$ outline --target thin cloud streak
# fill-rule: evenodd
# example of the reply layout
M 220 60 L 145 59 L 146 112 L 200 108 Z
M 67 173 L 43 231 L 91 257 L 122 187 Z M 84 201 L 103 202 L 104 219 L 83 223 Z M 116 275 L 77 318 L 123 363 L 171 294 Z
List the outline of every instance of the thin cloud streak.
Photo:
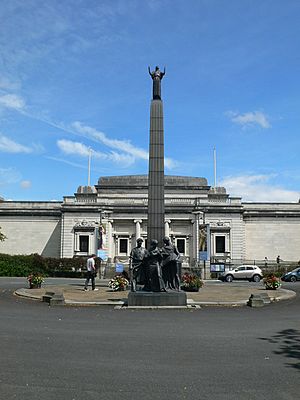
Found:
M 18 143 L 5 136 L 0 133 L 0 152 L 11 153 L 32 153 L 33 151 L 33 149 L 31 148 Z
M 9 109 L 13 109 L 18 111 L 22 111 L 25 107 L 25 102 L 23 98 L 21 96 L 13 94 L 5 94 L 0 96 L 0 107 L 8 108 Z
M 58 123 L 54 122 L 49 119 L 30 113 L 26 107 L 25 101 L 19 96 L 12 94 L 6 94 L 0 97 L 0 106 L 11 109 L 21 113 L 23 115 L 42 122 L 66 132 L 92 140 L 96 142 L 101 143 L 110 148 L 117 150 L 122 151 L 122 155 L 112 150 L 110 154 L 96 152 L 96 157 L 110 160 L 117 163 L 124 162 L 124 167 L 130 166 L 138 159 L 148 161 L 149 157 L 149 153 L 145 150 L 137 147 L 127 140 L 111 139 L 106 134 L 91 127 L 83 125 L 80 121 L 76 121 L 69 127 L 62 123 Z M 178 162 L 170 158 L 166 157 L 164 161 L 166 169 L 173 169 L 178 166 Z M 81 155 L 83 151 L 77 144 L 77 153 Z M 68 150 L 65 144 L 65 154 L 71 154 L 70 149 Z M 42 149 L 36 145 L 36 146 L 37 151 Z M 127 156 L 124 152 L 129 154 Z
M 134 163 L 135 159 L 131 156 L 126 154 L 120 154 L 115 152 L 105 153 L 100 152 L 92 150 L 87 146 L 81 143 L 62 139 L 57 141 L 57 145 L 62 152 L 69 155 L 78 155 L 82 157 L 88 157 L 91 150 L 93 158 L 122 164 L 123 167 L 128 166 Z
M 78 132 L 88 137 L 93 138 L 111 148 L 122 150 L 138 158 L 148 160 L 148 152 L 142 149 L 138 148 L 134 146 L 128 141 L 113 139 L 108 138 L 104 133 L 96 130 L 96 129 L 83 125 L 77 121 L 72 124 L 73 128 Z
M 84 169 L 87 169 L 87 166 L 82 164 L 75 163 L 68 160 L 56 157 L 50 156 L 45 156 L 45 158 L 51 160 L 64 163 L 73 167 Z
M 80 121 L 75 121 L 71 126 L 76 132 L 81 134 L 85 137 L 95 140 L 111 148 L 119 150 L 126 152 L 139 159 L 147 160 L 148 162 L 149 157 L 149 153 L 143 149 L 136 147 L 129 141 L 108 138 L 104 133 L 93 128 L 88 126 L 83 125 Z M 176 161 L 169 158 L 165 158 L 165 166 L 170 169 L 174 168 L 177 164 Z

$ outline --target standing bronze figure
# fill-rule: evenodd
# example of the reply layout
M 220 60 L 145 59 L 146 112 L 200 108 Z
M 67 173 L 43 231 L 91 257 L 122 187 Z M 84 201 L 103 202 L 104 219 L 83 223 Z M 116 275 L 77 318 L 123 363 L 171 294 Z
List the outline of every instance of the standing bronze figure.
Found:
M 158 240 L 152 240 L 149 250 L 145 258 L 146 283 L 143 290 L 147 291 L 158 292 L 164 292 L 166 291 L 162 277 L 161 267 L 162 257 L 160 249 L 158 247 Z
M 129 263 L 130 279 L 131 291 L 136 291 L 136 288 L 137 284 L 144 285 L 145 283 L 145 276 L 144 259 L 148 252 L 143 246 L 142 248 L 143 239 L 138 237 L 137 242 L 137 246 L 131 250 L 131 251 L 129 259 Z
M 164 72 L 161 72 L 158 66 L 156 66 L 154 71 L 151 72 L 150 67 L 148 67 L 148 69 L 149 73 L 153 80 L 153 100 L 161 100 L 161 81 L 163 77 L 165 74 L 165 69 L 164 67 Z
M 178 263 L 180 260 L 180 254 L 177 249 L 170 241 L 170 237 L 164 237 L 163 242 L 164 244 L 161 250 L 162 255 L 163 259 L 162 268 L 162 274 L 164 282 L 166 288 L 172 290 L 180 290 L 180 281 L 178 273 Z

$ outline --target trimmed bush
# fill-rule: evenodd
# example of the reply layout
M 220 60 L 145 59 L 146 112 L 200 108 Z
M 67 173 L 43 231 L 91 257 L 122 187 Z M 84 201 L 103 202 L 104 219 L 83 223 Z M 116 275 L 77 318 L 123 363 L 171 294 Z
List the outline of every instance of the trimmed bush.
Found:
M 0 276 L 11 276 L 20 277 L 27 276 L 32 273 L 39 273 L 46 277 L 70 277 L 83 278 L 86 271 L 86 263 L 87 257 L 63 258 L 61 259 L 57 258 L 43 257 L 37 254 L 25 255 L 14 255 L 0 254 Z M 96 259 L 96 266 L 100 266 L 100 260 Z

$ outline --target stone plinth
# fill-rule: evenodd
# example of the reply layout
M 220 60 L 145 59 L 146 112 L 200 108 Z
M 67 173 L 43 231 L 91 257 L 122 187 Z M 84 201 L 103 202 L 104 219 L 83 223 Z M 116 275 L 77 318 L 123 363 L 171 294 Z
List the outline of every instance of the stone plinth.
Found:
M 250 298 L 249 299 L 247 304 L 251 307 L 263 307 L 265 303 L 264 302 L 263 298 L 259 295 L 255 294 L 251 294 Z
M 187 306 L 187 297 L 185 292 L 130 292 L 128 296 L 128 306 L 143 306 L 147 307 L 156 306 Z
M 49 303 L 50 306 L 63 305 L 65 305 L 65 299 L 62 292 L 53 292 L 47 291 L 42 297 L 42 301 L 45 302 Z

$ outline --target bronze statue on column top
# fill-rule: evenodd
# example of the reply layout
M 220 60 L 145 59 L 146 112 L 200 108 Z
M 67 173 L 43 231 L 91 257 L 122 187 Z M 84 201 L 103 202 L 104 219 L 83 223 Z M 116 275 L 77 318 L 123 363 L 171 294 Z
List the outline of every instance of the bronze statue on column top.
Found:
M 154 71 L 151 72 L 150 67 L 148 67 L 148 69 L 149 73 L 152 78 L 153 82 L 153 100 L 161 100 L 161 81 L 163 77 L 165 74 L 165 69 L 164 67 L 164 72 L 161 72 L 158 66 L 156 66 Z

